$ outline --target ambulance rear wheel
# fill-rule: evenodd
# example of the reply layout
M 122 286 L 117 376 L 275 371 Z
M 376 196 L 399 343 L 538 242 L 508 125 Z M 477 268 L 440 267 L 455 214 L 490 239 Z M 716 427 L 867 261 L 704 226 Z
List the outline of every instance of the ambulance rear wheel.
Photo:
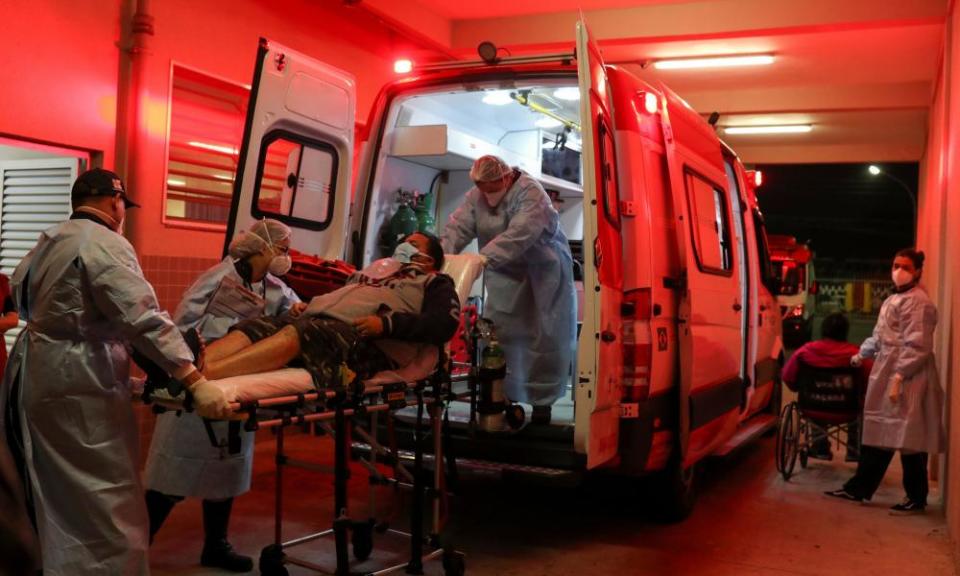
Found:
M 652 496 L 655 500 L 655 515 L 661 521 L 667 523 L 673 523 L 681 521 L 688 517 L 694 508 L 696 501 L 696 482 L 697 468 L 696 464 L 683 468 L 682 459 L 677 451 L 671 459 L 667 469 L 659 474 L 654 484 Z

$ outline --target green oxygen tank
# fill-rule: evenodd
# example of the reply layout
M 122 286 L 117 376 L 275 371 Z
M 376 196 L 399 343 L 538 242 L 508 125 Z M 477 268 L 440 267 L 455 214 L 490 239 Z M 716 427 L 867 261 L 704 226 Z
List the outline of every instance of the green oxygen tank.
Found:
M 417 200 L 417 205 L 415 210 L 418 223 L 418 231 L 433 234 L 435 234 L 436 223 L 432 213 L 433 193 L 426 193 L 419 196 Z
M 397 210 L 390 220 L 390 238 L 389 253 L 392 253 L 394 248 L 407 236 L 417 231 L 419 223 L 416 213 L 410 206 L 412 199 L 411 194 L 401 189 L 398 194 L 400 204 Z
M 480 375 L 480 392 L 477 407 L 480 428 L 487 432 L 498 432 L 504 430 L 504 423 L 509 402 L 507 398 L 505 388 L 506 362 L 505 353 L 494 335 L 481 353 L 479 377 Z

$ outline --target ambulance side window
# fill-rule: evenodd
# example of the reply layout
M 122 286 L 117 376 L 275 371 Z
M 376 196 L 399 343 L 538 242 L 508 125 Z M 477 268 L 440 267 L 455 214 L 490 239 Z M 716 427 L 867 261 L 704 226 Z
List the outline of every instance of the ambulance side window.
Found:
M 755 234 L 760 267 L 761 281 L 766 288 L 774 295 L 778 294 L 779 290 L 779 278 L 773 262 L 772 262 L 766 236 L 765 225 L 762 217 L 756 209 L 753 213 Z
M 254 191 L 253 214 L 259 218 L 267 217 L 276 219 L 296 227 L 311 230 L 322 230 L 330 226 L 339 160 L 336 149 L 329 144 L 277 129 L 265 135 L 257 168 L 256 187 Z
M 614 166 L 611 162 L 615 155 L 613 145 L 613 141 L 605 120 L 600 118 L 598 127 L 599 149 L 600 153 L 598 167 L 602 176 L 603 188 L 600 192 L 602 198 L 605 217 L 612 226 L 620 230 L 620 218 L 618 194 L 618 185 Z
M 722 275 L 732 275 L 732 260 L 731 237 L 726 196 L 724 190 L 694 172 L 687 170 L 685 180 L 691 223 L 691 227 L 698 266 L 704 272 Z

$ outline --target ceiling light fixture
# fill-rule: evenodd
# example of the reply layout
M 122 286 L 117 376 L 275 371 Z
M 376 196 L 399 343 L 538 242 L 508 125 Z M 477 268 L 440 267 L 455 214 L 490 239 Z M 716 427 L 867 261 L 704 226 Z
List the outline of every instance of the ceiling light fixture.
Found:
M 774 125 L 752 126 L 728 126 L 723 129 L 725 134 L 734 135 L 755 135 L 778 134 L 788 134 L 807 133 L 812 130 L 812 125 L 806 124 L 796 124 L 792 125 Z
M 776 61 L 772 54 L 755 54 L 751 55 L 717 56 L 689 58 L 665 59 L 655 61 L 653 65 L 657 69 L 667 70 L 678 69 L 711 68 L 739 67 L 746 66 L 769 65 Z
M 212 144 L 194 141 L 191 141 L 187 144 L 193 147 L 233 155 L 238 155 L 238 150 L 233 147 Z
M 503 90 L 489 92 L 482 97 L 482 102 L 489 105 L 502 106 L 513 102 L 514 100 L 509 91 Z
M 553 96 L 557 98 L 562 100 L 573 101 L 578 101 L 580 98 L 580 91 L 578 87 L 562 87 L 557 89 L 553 92 Z

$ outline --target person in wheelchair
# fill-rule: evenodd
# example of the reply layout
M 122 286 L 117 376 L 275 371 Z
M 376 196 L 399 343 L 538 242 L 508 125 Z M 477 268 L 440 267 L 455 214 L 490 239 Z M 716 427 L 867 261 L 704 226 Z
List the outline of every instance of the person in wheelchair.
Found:
M 847 341 L 849 330 L 849 323 L 845 315 L 839 312 L 828 315 L 824 320 L 821 327 L 822 339 L 804 344 L 791 355 L 782 372 L 782 379 L 791 391 L 798 392 L 798 382 L 802 366 L 826 369 L 850 367 L 850 357 L 859 352 L 859 347 Z M 817 428 L 819 434 L 808 453 L 809 457 L 826 460 L 832 460 L 833 456 L 828 435 L 821 429 Z M 859 457 L 859 420 L 849 424 L 846 457 L 846 461 L 857 461 Z M 859 369 L 858 383 L 861 397 L 865 394 L 870 366 L 864 364 Z
M 398 246 L 391 259 L 378 261 L 353 275 L 344 286 L 332 292 L 314 297 L 300 316 L 261 317 L 239 322 L 227 335 L 206 348 L 202 357 L 202 373 L 210 380 L 280 369 L 292 361 L 301 363 L 311 374 L 318 387 L 337 382 L 341 366 L 345 365 L 363 379 L 380 371 L 407 365 L 416 358 L 422 344 L 443 345 L 452 338 L 459 324 L 460 304 L 452 278 L 439 272 L 444 262 L 443 250 L 438 238 L 424 233 L 413 233 Z

